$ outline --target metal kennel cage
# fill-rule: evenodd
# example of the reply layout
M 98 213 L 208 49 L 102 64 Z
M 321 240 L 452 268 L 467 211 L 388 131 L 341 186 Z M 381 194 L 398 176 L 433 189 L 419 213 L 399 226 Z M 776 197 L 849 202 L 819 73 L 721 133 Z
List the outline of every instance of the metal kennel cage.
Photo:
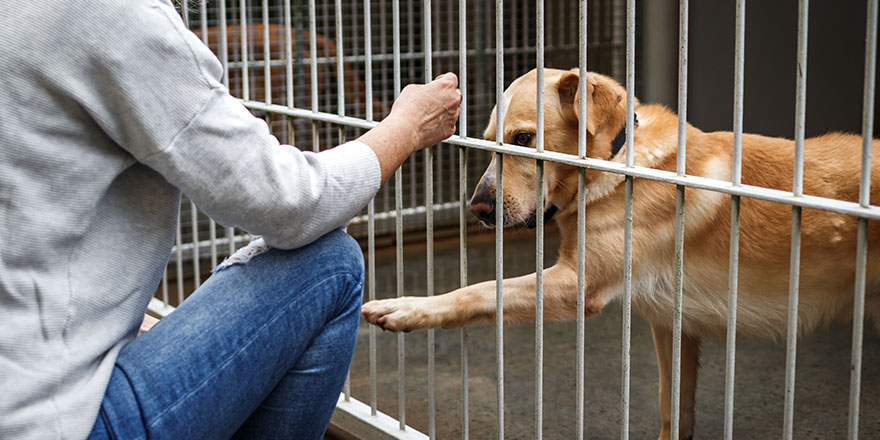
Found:
M 731 195 L 731 225 L 729 307 L 723 436 L 732 439 L 739 217 L 740 197 L 749 197 L 792 206 L 792 256 L 787 347 L 784 438 L 792 439 L 801 215 L 803 208 L 825 210 L 859 218 L 848 437 L 858 437 L 868 220 L 880 221 L 880 207 L 870 204 L 870 166 L 876 48 L 877 0 L 868 0 L 862 164 L 858 203 L 803 195 L 802 183 L 806 69 L 797 69 L 795 182 L 790 192 L 741 184 L 740 162 L 742 133 L 745 0 L 736 0 L 734 148 L 733 179 L 729 182 L 686 175 L 684 130 L 687 113 L 688 0 L 680 2 L 678 98 L 679 131 L 677 171 L 670 172 L 634 166 L 632 155 L 633 110 L 637 60 L 635 0 L 507 2 L 379 0 L 354 1 L 222 1 L 179 4 L 186 23 L 216 52 L 223 63 L 227 87 L 251 110 L 264 119 L 283 142 L 318 151 L 332 147 L 374 126 L 388 109 L 404 83 L 429 81 L 434 74 L 449 70 L 459 73 L 464 99 L 458 133 L 438 146 L 412 157 L 349 227 L 350 232 L 366 241 L 370 300 L 375 298 L 375 250 L 377 237 L 387 236 L 396 244 L 397 296 L 403 295 L 403 232 L 419 231 L 427 239 L 427 293 L 434 294 L 433 251 L 435 227 L 459 227 L 462 286 L 467 284 L 467 196 L 494 151 L 499 172 L 507 155 L 536 158 L 539 177 L 546 161 L 578 166 L 579 262 L 584 262 L 585 169 L 625 175 L 626 196 L 622 357 L 620 402 L 621 438 L 629 438 L 632 235 L 632 181 L 636 178 L 676 184 L 675 268 L 675 314 L 670 319 L 673 329 L 672 432 L 677 432 L 679 407 L 685 188 L 697 188 Z M 626 163 L 617 163 L 586 157 L 586 132 L 581 119 L 578 156 L 543 150 L 543 111 L 538 111 L 537 150 L 480 139 L 485 120 L 509 81 L 534 67 L 574 65 L 614 76 L 627 87 Z M 194 205 L 183 202 L 177 245 L 151 311 L 164 316 L 199 284 L 206 268 L 249 238 L 245 232 L 224 228 L 202 215 Z M 424 434 L 406 425 L 404 378 L 405 370 L 404 335 L 398 335 L 399 413 L 393 417 L 377 411 L 375 327 L 370 327 L 370 397 L 363 403 L 351 397 L 348 387 L 340 398 L 334 422 L 365 438 L 417 438 L 436 437 L 434 393 L 434 332 L 428 331 L 429 425 Z M 541 438 L 543 403 L 543 225 L 538 221 L 536 250 L 537 270 L 535 437 Z M 497 438 L 504 438 L 504 371 L 502 287 L 499 282 L 496 334 Z M 577 314 L 577 438 L 584 438 L 584 313 Z M 462 432 L 468 438 L 467 330 L 462 330 Z M 808 1 L 799 1 L 798 66 L 806 65 Z M 583 310 L 586 278 L 583 264 L 579 264 L 577 306 Z M 496 229 L 496 255 L 503 255 L 504 230 Z M 495 258 L 497 281 L 503 279 L 504 258 Z M 498 178 L 497 206 L 502 206 L 503 182 Z M 535 194 L 541 206 L 543 194 L 540 182 Z M 587 99 L 581 96 L 582 114 Z

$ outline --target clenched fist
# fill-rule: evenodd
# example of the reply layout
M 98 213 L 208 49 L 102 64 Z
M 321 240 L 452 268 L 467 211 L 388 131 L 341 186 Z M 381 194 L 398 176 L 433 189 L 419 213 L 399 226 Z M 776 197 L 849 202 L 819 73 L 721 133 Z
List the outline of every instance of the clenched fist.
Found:
M 410 84 L 403 89 L 393 105 L 388 118 L 400 118 L 406 125 L 412 129 L 415 136 L 414 145 L 416 150 L 433 145 L 454 134 L 456 122 L 460 113 L 461 93 L 458 87 L 458 77 L 452 72 L 438 76 L 434 81 L 424 85 Z
M 390 114 L 378 125 L 358 139 L 371 147 L 379 160 L 383 184 L 409 155 L 418 150 L 435 144 L 454 134 L 456 122 L 460 113 L 461 93 L 458 87 L 458 77 L 452 73 L 447 73 L 437 77 L 434 81 L 423 85 L 410 84 L 404 88 L 393 105 Z

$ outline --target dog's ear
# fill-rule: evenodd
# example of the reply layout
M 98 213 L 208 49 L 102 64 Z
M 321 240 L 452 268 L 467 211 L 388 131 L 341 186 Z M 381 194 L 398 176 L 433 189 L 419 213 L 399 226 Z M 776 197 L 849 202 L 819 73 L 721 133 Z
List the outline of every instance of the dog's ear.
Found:
M 624 96 L 620 91 L 618 86 L 608 79 L 598 74 L 588 73 L 586 78 L 587 92 L 586 119 L 585 123 L 587 131 L 592 135 L 596 134 L 597 129 L 603 125 L 616 110 Z M 557 83 L 557 91 L 563 114 L 567 118 L 576 121 L 580 118 L 579 95 L 579 84 L 580 78 L 576 68 L 561 77 Z

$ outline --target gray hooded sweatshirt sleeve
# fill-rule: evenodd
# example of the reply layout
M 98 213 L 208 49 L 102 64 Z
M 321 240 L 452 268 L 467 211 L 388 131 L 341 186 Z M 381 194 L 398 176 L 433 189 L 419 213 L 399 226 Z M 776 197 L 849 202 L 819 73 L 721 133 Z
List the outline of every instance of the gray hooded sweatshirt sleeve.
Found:
M 181 190 L 218 222 L 263 236 L 268 245 L 288 249 L 306 245 L 327 232 L 344 225 L 375 194 L 380 183 L 380 165 L 370 147 L 354 141 L 318 154 L 279 144 L 262 120 L 253 117 L 222 85 L 220 63 L 184 25 L 169 2 L 161 0 L 70 0 L 15 2 L 0 0 L 0 151 L 0 317 L 0 439 L 84 438 L 92 427 L 117 354 L 135 335 L 144 311 L 161 278 L 173 242 Z

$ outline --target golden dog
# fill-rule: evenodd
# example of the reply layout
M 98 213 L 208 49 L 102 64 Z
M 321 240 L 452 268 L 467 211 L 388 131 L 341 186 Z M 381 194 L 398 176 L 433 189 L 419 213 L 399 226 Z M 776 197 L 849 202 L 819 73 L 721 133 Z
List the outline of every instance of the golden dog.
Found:
M 694 401 L 701 337 L 724 339 L 726 333 L 730 220 L 730 195 L 688 188 L 685 199 L 685 217 L 680 427 L 677 438 L 691 438 L 694 425 Z M 670 438 L 670 408 L 674 290 L 674 257 L 675 185 L 644 179 L 634 179 L 632 308 L 651 323 L 659 366 L 661 439 Z M 775 339 L 785 338 L 787 328 L 791 216 L 790 206 L 742 197 L 737 332 L 742 335 Z M 823 211 L 803 209 L 798 330 L 802 335 L 837 320 L 852 319 L 857 218 Z M 586 169 L 586 316 L 594 316 L 623 291 L 624 213 L 624 176 Z M 495 281 L 488 281 L 433 297 L 408 297 L 368 302 L 361 311 L 368 321 L 387 330 L 400 331 L 437 327 L 455 327 L 495 321 Z M 547 162 L 545 170 L 545 217 L 555 217 L 562 235 L 558 262 L 544 272 L 544 312 L 547 319 L 566 320 L 577 318 L 577 168 Z M 834 133 L 805 140 L 803 193 L 853 202 L 858 198 L 861 137 Z M 587 156 L 623 162 L 625 154 L 621 149 L 625 122 L 625 89 L 608 77 L 589 72 L 587 80 Z M 546 70 L 546 150 L 577 154 L 579 71 Z M 664 106 L 635 104 L 634 155 L 635 165 L 673 171 L 676 165 L 677 116 Z M 742 184 L 790 191 L 792 185 L 794 141 L 746 134 L 742 142 Z M 687 174 L 727 181 L 731 179 L 733 134 L 729 132 L 708 133 L 687 126 Z M 534 225 L 536 211 L 534 160 L 506 155 L 504 167 L 504 226 Z M 537 74 L 533 71 L 515 80 L 504 93 L 506 105 L 503 139 L 505 143 L 534 146 Z M 503 280 L 504 319 L 513 323 L 535 319 L 535 274 Z M 870 220 L 865 314 L 880 331 L 880 222 Z M 495 175 L 491 163 L 472 197 L 470 210 L 485 223 L 494 224 Z M 872 200 L 880 199 L 880 150 L 875 139 L 873 147 Z M 484 138 L 493 140 L 497 138 L 494 109 Z

